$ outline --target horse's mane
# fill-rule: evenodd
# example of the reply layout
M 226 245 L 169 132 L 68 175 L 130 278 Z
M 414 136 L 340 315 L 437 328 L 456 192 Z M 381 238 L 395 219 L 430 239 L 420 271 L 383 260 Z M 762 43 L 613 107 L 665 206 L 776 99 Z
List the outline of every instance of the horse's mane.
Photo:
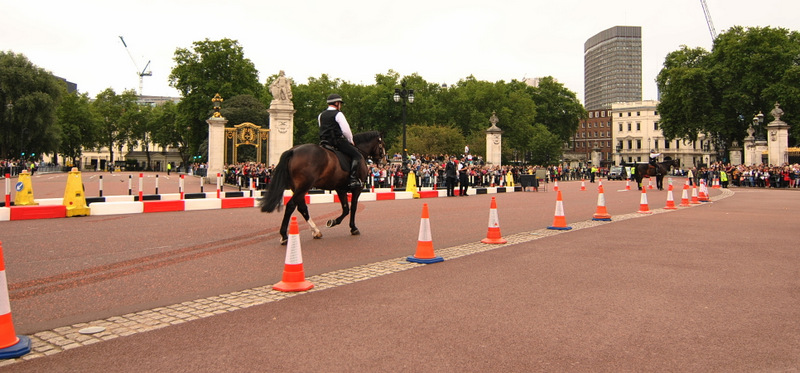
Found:
M 358 133 L 353 136 L 353 140 L 355 144 L 361 143 L 368 142 L 372 140 L 381 136 L 380 132 L 378 131 L 368 131 L 366 132 Z

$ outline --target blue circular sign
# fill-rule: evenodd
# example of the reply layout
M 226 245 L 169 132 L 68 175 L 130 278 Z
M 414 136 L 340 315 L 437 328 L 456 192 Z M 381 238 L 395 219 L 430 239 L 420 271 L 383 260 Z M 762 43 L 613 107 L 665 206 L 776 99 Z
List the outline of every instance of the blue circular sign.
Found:
M 17 184 L 16 182 L 15 188 L 17 192 L 21 192 L 23 190 L 24 186 L 23 182 L 18 182 Z

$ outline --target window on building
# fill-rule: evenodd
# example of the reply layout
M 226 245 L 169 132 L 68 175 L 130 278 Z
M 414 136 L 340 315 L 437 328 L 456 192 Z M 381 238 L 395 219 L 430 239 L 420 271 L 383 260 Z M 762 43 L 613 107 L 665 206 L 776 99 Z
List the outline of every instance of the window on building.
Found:
M 630 131 L 632 130 L 632 123 L 627 123 L 627 130 Z
M 659 145 L 659 141 L 658 139 L 654 139 L 654 149 L 658 150 L 659 148 L 658 143 Z
M 637 162 L 641 162 L 641 156 L 637 156 Z
M 654 128 L 652 129 L 657 130 L 659 129 L 659 124 L 658 122 L 654 122 Z
M 666 141 L 666 139 L 664 143 L 664 148 L 666 149 L 670 149 L 670 141 Z
M 642 141 L 639 139 L 637 139 L 636 142 L 636 149 L 642 149 Z
M 623 115 L 621 111 L 618 116 L 618 117 L 622 117 Z
M 676 150 L 680 149 L 680 140 L 676 140 L 675 144 L 675 148 Z
M 606 115 L 606 111 L 601 111 L 601 117 L 605 117 Z
M 633 142 L 632 140 L 628 140 L 628 149 L 633 149 Z
M 638 122 L 636 124 L 636 130 L 639 131 L 641 130 L 641 124 L 642 123 Z
M 593 117 L 593 112 L 590 111 L 589 114 L 589 118 L 592 119 Z
M 655 110 L 654 115 L 657 116 L 659 115 L 657 110 L 656 112 Z
M 581 123 L 581 128 L 585 128 L 586 123 L 584 122 Z
M 640 112 L 636 111 L 638 112 L 636 112 L 637 116 L 640 116 Z
M 630 112 L 628 112 L 628 117 L 630 117 L 632 113 Z

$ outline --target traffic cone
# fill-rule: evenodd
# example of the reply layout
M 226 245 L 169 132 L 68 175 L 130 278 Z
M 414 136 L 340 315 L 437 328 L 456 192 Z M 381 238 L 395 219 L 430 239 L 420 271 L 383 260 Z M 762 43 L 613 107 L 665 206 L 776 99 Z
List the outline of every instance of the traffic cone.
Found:
M 604 189 L 601 182 L 598 188 L 599 193 L 597 200 L 597 208 L 596 212 L 593 216 L 592 220 L 597 221 L 611 221 L 611 215 L 607 211 L 605 204 Z
M 626 179 L 626 184 L 625 191 L 630 191 L 631 189 L 630 183 L 630 179 Z
M 582 181 L 580 191 L 586 191 L 585 182 L 585 181 L 583 178 Z
M 689 199 L 688 195 L 689 183 L 688 180 L 684 185 L 682 193 L 682 198 L 679 207 L 690 207 Z
M 701 204 L 699 201 L 697 190 L 697 185 L 693 185 L 692 192 L 692 196 L 690 204 Z
M 701 180 L 700 185 L 698 199 L 701 202 L 710 202 L 710 200 L 708 194 L 708 190 L 705 182 Z
M 309 290 L 315 286 L 310 282 L 305 280 L 299 234 L 299 229 L 296 217 L 292 217 L 290 222 L 288 240 L 283 276 L 281 281 L 273 286 L 273 289 L 284 292 L 296 292 Z
M 557 178 L 555 181 L 554 179 L 554 185 L 553 190 L 555 191 L 559 191 L 558 182 Z
M 38 205 L 38 202 L 35 202 L 33 190 L 31 180 L 31 174 L 26 170 L 22 170 L 18 176 L 18 181 L 15 187 L 16 193 L 14 200 L 14 206 L 27 206 Z M 5 207 L 9 207 L 8 205 Z
M 668 188 L 666 204 L 665 209 L 672 210 L 677 209 L 674 202 L 673 189 L 672 181 L 670 178 Z
M 560 190 L 557 193 L 557 198 L 555 212 L 554 221 L 552 226 L 547 227 L 548 229 L 561 230 L 569 230 L 573 228 L 566 225 L 566 220 L 565 218 L 563 205 L 562 194 Z
M 712 188 L 715 189 L 719 189 L 721 188 L 720 181 L 718 177 L 715 177 L 713 183 Z
M 6 275 L 2 251 L 2 244 L 0 241 L 0 285 L 0 315 L 0 359 L 8 359 L 20 357 L 30 352 L 31 348 L 31 342 L 29 337 L 16 335 L 11 314 Z
M 640 210 L 636 212 L 640 213 L 647 214 L 653 213 L 649 210 L 649 208 L 646 195 L 646 188 L 642 188 L 642 192 L 640 200 Z
M 503 244 L 507 243 L 507 240 L 503 239 L 501 235 L 495 197 L 492 197 L 491 202 L 489 216 L 487 237 L 480 242 L 490 244 Z
M 652 182 L 652 178 L 648 178 L 648 189 L 653 190 L 654 188 Z
M 433 247 L 427 203 L 424 203 L 423 207 L 418 238 L 418 242 L 415 255 L 407 257 L 407 261 L 417 263 L 428 264 L 441 262 L 445 259 L 439 256 L 435 256 Z

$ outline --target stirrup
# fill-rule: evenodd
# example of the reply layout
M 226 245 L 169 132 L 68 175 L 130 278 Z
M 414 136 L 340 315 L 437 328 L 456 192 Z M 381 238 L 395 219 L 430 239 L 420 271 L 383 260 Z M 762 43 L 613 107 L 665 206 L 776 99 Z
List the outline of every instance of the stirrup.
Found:
M 348 185 L 348 188 L 352 190 L 359 189 L 361 189 L 363 185 L 361 181 L 357 179 L 353 180 L 351 180 Z

